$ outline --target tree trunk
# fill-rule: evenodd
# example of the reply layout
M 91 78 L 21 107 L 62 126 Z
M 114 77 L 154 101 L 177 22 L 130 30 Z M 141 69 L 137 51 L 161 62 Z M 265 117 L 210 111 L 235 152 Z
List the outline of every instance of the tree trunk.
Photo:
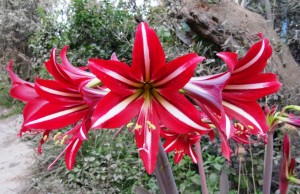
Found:
M 257 33 L 263 33 L 265 37 L 269 39 L 273 48 L 273 55 L 266 69 L 277 74 L 279 79 L 284 84 L 279 94 L 279 96 L 283 97 L 284 104 L 288 103 L 291 104 L 300 104 L 300 84 L 299 80 L 300 74 L 300 68 L 299 66 L 292 56 L 287 46 L 281 43 L 279 38 L 274 30 L 270 27 L 262 16 L 258 14 L 245 9 L 242 7 L 230 1 L 224 1 L 214 4 L 209 4 L 205 2 L 196 2 L 192 0 L 185 0 L 184 5 L 180 11 L 178 17 L 183 18 L 195 33 L 207 39 L 220 48 L 220 50 L 238 51 L 245 51 L 244 47 L 253 43 L 253 39 Z

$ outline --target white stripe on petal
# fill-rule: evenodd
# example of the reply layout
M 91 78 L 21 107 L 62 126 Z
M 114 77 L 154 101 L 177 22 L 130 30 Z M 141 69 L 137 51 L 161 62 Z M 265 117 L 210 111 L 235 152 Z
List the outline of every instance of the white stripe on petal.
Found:
M 179 136 L 175 139 L 165 148 L 164 149 L 166 152 L 173 144 L 174 146 L 174 143 L 178 140 Z
M 267 83 L 258 83 L 254 84 L 236 84 L 238 85 L 230 84 L 228 85 L 224 88 L 229 90 L 231 89 L 232 90 L 244 90 L 259 89 L 265 88 L 269 86 L 269 84 Z
M 141 94 L 139 93 L 135 93 L 124 100 L 115 106 L 99 118 L 96 121 L 93 125 L 92 128 L 96 127 L 102 124 L 115 116 L 121 112 L 132 102 Z
M 265 48 L 265 43 L 266 42 L 262 41 L 262 45 L 260 50 L 255 57 L 246 64 L 237 69 L 233 71 L 233 74 L 240 72 L 254 64 L 262 55 Z
M 150 62 L 149 49 L 148 44 L 147 35 L 144 23 L 142 23 L 142 32 L 143 48 L 144 57 L 145 69 L 145 74 L 146 76 L 145 81 L 150 81 Z
M 263 131 L 260 125 L 259 124 L 252 116 L 242 109 L 228 102 L 224 101 L 221 103 L 228 108 L 243 116 L 244 117 L 257 127 L 261 132 L 262 134 L 263 132 Z
M 132 86 L 139 87 L 140 84 L 137 83 L 132 81 L 117 73 L 116 72 L 105 69 L 104 68 L 103 72 L 108 75 L 120 81 Z
M 229 118 L 226 114 L 225 116 L 226 122 L 226 135 L 229 140 L 230 137 L 231 127 L 231 123 Z
M 71 113 L 84 109 L 88 107 L 89 106 L 85 104 L 83 105 L 69 109 L 62 111 L 52 114 L 46 116 L 38 119 L 36 120 L 34 120 L 25 124 L 25 126 L 31 125 L 34 124 L 39 123 L 50 120 L 60 117 L 64 116 Z
M 196 157 L 193 152 L 192 147 L 192 145 L 189 146 L 189 151 L 191 155 L 193 162 L 197 163 L 197 161 Z M 195 143 L 199 143 L 201 142 L 197 142 Z
M 203 127 L 196 123 L 187 116 L 177 108 L 173 105 L 171 104 L 167 101 L 161 96 L 158 93 L 155 97 L 159 102 L 169 113 L 182 122 L 188 125 L 193 128 L 200 130 L 207 131 L 208 129 L 204 127 Z
M 80 129 L 80 133 L 81 135 L 84 139 L 88 139 L 87 138 L 84 132 L 83 131 L 83 127 L 81 125 Z
M 157 86 L 162 85 L 166 83 L 167 82 L 168 82 L 176 77 L 182 73 L 186 68 L 182 66 L 181 66 L 178 68 L 162 80 L 156 83 L 154 83 L 156 87 Z
M 205 90 L 198 86 L 191 83 L 187 83 L 184 87 L 185 90 L 198 94 L 200 93 L 208 95 L 210 95 L 207 90 Z
M 67 80 L 67 79 L 64 75 L 60 70 L 58 66 L 60 65 L 56 63 L 56 49 L 55 47 L 52 51 L 52 56 L 51 57 L 53 60 L 54 65 L 58 73 Z
M 49 93 L 62 96 L 73 97 L 81 97 L 81 96 L 80 94 L 70 93 L 60 91 L 51 89 L 43 86 L 39 86 L 41 89 Z
M 76 139 L 76 140 L 73 145 L 71 149 L 70 157 L 71 156 L 70 158 L 69 156 L 69 162 L 68 160 L 69 166 L 70 168 L 72 164 L 73 153 L 79 141 L 79 139 Z

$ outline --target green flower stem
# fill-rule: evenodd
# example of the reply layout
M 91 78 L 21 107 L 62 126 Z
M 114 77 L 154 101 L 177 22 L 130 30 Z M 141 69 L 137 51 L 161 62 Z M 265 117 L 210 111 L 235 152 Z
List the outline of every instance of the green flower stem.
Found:
M 161 142 L 159 144 L 159 152 L 157 158 L 156 166 L 155 170 L 155 174 L 157 179 L 158 184 L 161 194 L 171 193 L 174 194 L 178 194 L 178 192 L 176 184 L 174 178 L 169 161 L 165 151 Z
M 268 133 L 268 142 L 266 146 L 265 147 L 265 155 L 264 164 L 263 181 L 263 194 L 270 194 L 271 184 L 272 177 L 273 161 L 273 138 L 274 132 L 270 130 Z
M 198 168 L 201 181 L 201 188 L 202 194 L 208 194 L 208 190 L 206 181 L 206 177 L 205 175 L 203 161 L 202 156 L 202 152 L 201 148 L 200 141 L 195 144 L 196 152 L 198 159 Z

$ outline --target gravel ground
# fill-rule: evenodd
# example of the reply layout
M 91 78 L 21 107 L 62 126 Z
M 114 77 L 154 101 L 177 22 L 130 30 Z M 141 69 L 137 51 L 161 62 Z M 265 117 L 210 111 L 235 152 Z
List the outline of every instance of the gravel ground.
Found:
M 31 179 L 30 172 L 30 167 L 34 161 L 34 150 L 27 141 L 22 141 L 22 139 L 17 136 L 19 130 L 22 123 L 22 115 L 13 115 L 13 116 L 0 120 L 0 194 L 8 194 L 23 193 L 22 190 L 26 187 L 26 183 Z M 1 109 L 0 112 L 4 112 Z

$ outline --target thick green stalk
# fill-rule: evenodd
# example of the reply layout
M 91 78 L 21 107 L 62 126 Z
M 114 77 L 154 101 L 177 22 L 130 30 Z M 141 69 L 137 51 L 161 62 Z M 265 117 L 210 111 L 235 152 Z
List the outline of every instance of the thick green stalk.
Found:
M 274 133 L 273 131 L 269 131 L 268 134 L 268 142 L 266 146 L 265 147 L 265 154 L 264 165 L 263 182 L 263 194 L 270 194 L 271 186 L 272 175 L 273 165 L 273 137 Z
M 158 184 L 161 194 L 171 193 L 174 194 L 178 194 L 177 186 L 176 185 L 171 168 L 170 164 L 165 151 L 161 142 L 159 144 L 159 152 L 157 158 L 156 166 L 155 170 L 155 174 L 157 179 Z
M 195 144 L 196 152 L 198 159 L 198 169 L 201 181 L 201 188 L 202 194 L 208 194 L 208 190 L 207 186 L 205 173 L 204 168 L 202 156 L 202 152 L 201 148 L 200 141 Z

